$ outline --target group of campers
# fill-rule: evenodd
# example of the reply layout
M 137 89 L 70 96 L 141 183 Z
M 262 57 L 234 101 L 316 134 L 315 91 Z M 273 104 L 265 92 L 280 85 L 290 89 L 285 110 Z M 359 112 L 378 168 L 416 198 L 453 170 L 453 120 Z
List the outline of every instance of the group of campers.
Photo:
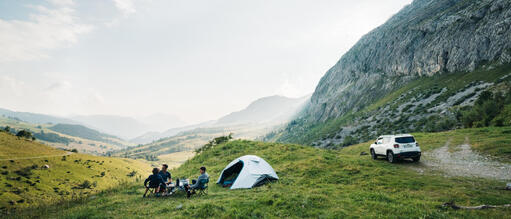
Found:
M 196 193 L 195 190 L 202 188 L 204 185 L 200 184 L 205 180 L 209 181 L 209 176 L 206 172 L 206 167 L 199 167 L 200 174 L 197 180 L 192 180 L 192 184 L 187 184 L 188 180 L 180 183 L 179 179 L 177 179 L 175 185 L 172 181 L 172 177 L 171 174 L 168 170 L 168 165 L 163 163 L 161 170 L 155 167 L 152 171 L 153 174 L 148 177 L 144 182 L 146 190 L 143 197 L 146 197 L 147 193 L 150 189 L 154 189 L 155 194 L 158 198 L 158 196 L 167 196 L 173 194 L 179 188 L 187 192 L 187 198 Z
M 263 159 L 254 155 L 244 155 L 232 161 L 222 170 L 216 183 L 224 187 L 228 187 L 230 189 L 250 189 L 279 179 L 274 169 Z M 144 195 L 145 198 L 150 189 L 154 189 L 155 196 L 167 196 L 175 193 L 178 191 L 185 191 L 188 197 L 197 192 L 199 195 L 203 194 L 207 194 L 207 190 L 209 181 L 209 177 L 204 166 L 199 169 L 200 173 L 199 177 L 191 182 L 187 179 L 182 179 L 176 178 L 174 183 L 170 172 L 168 172 L 168 165 L 163 164 L 161 169 L 155 168 L 151 171 L 154 173 L 145 180 L 144 185 L 146 188 Z

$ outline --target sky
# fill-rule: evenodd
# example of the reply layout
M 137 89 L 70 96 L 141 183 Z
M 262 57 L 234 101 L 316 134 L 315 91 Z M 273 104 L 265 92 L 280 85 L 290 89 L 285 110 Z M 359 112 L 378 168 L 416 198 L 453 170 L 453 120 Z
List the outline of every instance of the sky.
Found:
M 412 0 L 251 0 L 21 0 L 0 0 L 0 108 L 61 116 L 101 114 L 140 117 L 156 114 L 174 115 L 191 124 L 216 119 L 231 112 L 241 110 L 253 101 L 265 96 L 280 95 L 291 97 L 301 97 L 312 93 L 320 79 L 361 36 L 383 23 Z

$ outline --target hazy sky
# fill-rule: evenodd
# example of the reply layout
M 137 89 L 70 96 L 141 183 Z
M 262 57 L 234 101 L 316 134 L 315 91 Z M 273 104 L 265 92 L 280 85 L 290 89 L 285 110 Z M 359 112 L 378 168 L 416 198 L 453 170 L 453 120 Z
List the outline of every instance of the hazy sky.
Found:
M 211 0 L 32 0 L 0 0 L 0 107 L 21 111 L 26 111 L 65 116 L 77 114 L 108 114 L 128 116 L 141 116 L 157 113 L 173 114 L 190 123 L 214 119 L 245 107 L 255 99 L 276 94 L 293 97 L 303 96 L 313 92 L 321 76 L 364 34 L 383 23 L 411 0 Z

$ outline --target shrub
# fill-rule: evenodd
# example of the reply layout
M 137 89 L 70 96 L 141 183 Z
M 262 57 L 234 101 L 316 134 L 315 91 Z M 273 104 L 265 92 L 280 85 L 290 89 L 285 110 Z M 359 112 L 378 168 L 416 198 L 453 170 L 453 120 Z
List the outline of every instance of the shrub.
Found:
M 345 137 L 342 144 L 340 145 L 344 147 L 345 146 L 347 146 L 352 145 L 357 143 L 356 139 L 350 135 L 349 135 Z
M 227 136 L 223 136 L 217 137 L 210 141 L 206 144 L 200 148 L 199 148 L 194 152 L 199 153 L 203 151 L 207 150 L 212 147 L 216 145 L 218 145 L 227 142 L 233 138 L 233 136 L 232 138 L 233 133 L 231 133 Z
M 33 138 L 32 133 L 26 130 L 19 130 L 21 131 L 17 132 L 16 136 L 22 138 L 31 139 Z
M 78 189 L 91 189 L 92 185 L 90 181 L 86 180 L 84 180 L 84 181 L 73 188 Z
M 501 126 L 506 124 L 506 116 L 508 107 L 505 106 L 511 103 L 511 91 L 505 94 L 499 93 L 493 93 L 489 91 L 483 91 L 478 98 L 475 103 L 473 107 L 467 108 L 463 108 L 458 114 L 458 116 L 465 127 L 486 127 L 492 125 Z
M 137 173 L 137 171 L 133 171 L 129 173 L 126 175 L 129 177 L 134 177 Z
M 32 167 L 30 166 L 31 167 L 26 167 L 19 170 L 17 170 L 14 172 L 20 176 L 27 177 L 25 178 L 30 178 L 30 177 L 32 174 L 31 169 L 32 171 Z
M 428 118 L 425 122 L 424 127 L 424 131 L 431 132 L 438 132 L 443 131 L 450 130 L 456 126 L 456 121 L 447 117 L 435 115 L 429 117 Z

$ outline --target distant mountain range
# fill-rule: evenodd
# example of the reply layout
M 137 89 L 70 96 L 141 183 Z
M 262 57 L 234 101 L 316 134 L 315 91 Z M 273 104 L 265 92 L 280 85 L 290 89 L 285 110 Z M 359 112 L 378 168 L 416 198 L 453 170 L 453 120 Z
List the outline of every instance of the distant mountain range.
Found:
M 247 107 L 240 111 L 231 113 L 219 119 L 215 124 L 216 125 L 243 124 L 254 123 L 279 123 L 289 121 L 302 107 L 310 97 L 310 95 L 299 98 L 291 98 L 275 95 L 277 96 L 272 96 L 261 98 L 253 102 Z
M 79 123 L 70 119 L 66 118 L 48 115 L 35 113 L 25 112 L 18 112 L 6 109 L 0 108 L 0 116 L 3 115 L 6 117 L 11 117 L 20 119 L 26 122 L 37 124 L 46 124 L 50 123 L 55 124 L 59 123 L 72 124 L 79 124 Z
M 170 128 L 179 127 L 185 125 L 185 123 L 177 117 L 163 114 L 155 114 L 150 116 L 139 119 L 129 117 L 108 115 L 99 115 L 77 116 L 70 117 L 72 120 L 77 121 L 90 127 L 101 131 L 107 133 L 118 136 L 125 139 L 131 139 L 141 135 L 149 131 L 153 131 L 164 130 Z
M 150 132 L 130 140 L 131 142 L 139 144 L 146 144 L 156 140 L 173 136 L 182 132 L 191 131 L 198 128 L 208 128 L 217 130 L 219 128 L 225 128 L 231 130 L 232 127 L 238 127 L 233 130 L 244 130 L 243 133 L 248 127 L 246 126 L 268 127 L 284 123 L 292 119 L 309 99 L 310 95 L 298 98 L 290 98 L 276 95 L 274 96 L 264 97 L 254 101 L 244 109 L 224 116 L 219 119 L 198 124 L 169 129 L 163 132 Z
M 188 125 L 176 116 L 161 113 L 138 118 L 108 115 L 80 115 L 68 117 L 63 117 L 27 112 L 18 112 L 0 108 L 0 115 L 7 117 L 15 118 L 31 124 L 66 124 L 66 130 L 72 131 L 75 136 L 80 133 L 76 130 L 86 130 L 77 126 L 69 126 L 72 125 L 78 125 L 85 126 L 95 132 L 119 137 L 128 140 L 133 143 L 140 144 L 146 144 L 156 140 L 176 135 L 181 132 L 190 131 L 197 128 L 220 127 L 229 128 L 229 126 L 234 126 L 238 127 L 250 125 L 256 125 L 259 127 L 267 127 L 273 125 L 280 124 L 290 120 L 302 107 L 310 97 L 311 95 L 299 98 L 291 98 L 280 96 L 272 96 L 261 98 L 248 105 L 245 109 L 231 113 L 219 119 L 192 125 Z M 91 130 L 87 130 L 87 133 L 91 134 Z
M 107 115 L 89 115 L 85 116 L 81 115 L 68 117 L 62 117 L 36 113 L 25 112 L 21 112 L 0 108 L 0 115 L 19 119 L 26 122 L 34 124 L 77 124 L 86 126 L 89 128 L 125 139 L 130 139 L 141 135 L 149 131 L 156 131 L 170 129 L 168 128 L 182 127 L 187 124 L 176 116 L 160 113 L 138 118 L 134 118 L 121 116 Z

